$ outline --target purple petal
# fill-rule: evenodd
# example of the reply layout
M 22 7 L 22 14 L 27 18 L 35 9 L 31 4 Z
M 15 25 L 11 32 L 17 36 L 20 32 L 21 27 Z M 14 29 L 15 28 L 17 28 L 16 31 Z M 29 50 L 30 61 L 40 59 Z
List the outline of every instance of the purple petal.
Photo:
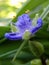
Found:
M 42 24 L 42 19 L 40 17 L 37 21 L 37 25 L 33 28 L 32 29 L 32 34 L 36 33 L 42 26 L 43 22 Z
M 42 27 L 43 23 L 41 18 L 38 18 L 37 23 L 38 24 L 37 27 Z
M 18 40 L 22 39 L 22 35 L 18 33 L 7 33 L 5 34 L 5 38 L 6 38 L 10 40 Z
M 25 32 L 25 30 L 29 30 L 30 26 L 31 28 L 32 22 L 28 14 L 24 14 L 20 16 L 19 15 L 18 20 L 15 24 L 18 28 L 20 31 L 20 32 L 24 33 L 22 32 Z
M 31 20 L 28 14 L 24 14 L 18 17 L 18 22 L 20 20 L 24 20 L 30 22 L 32 22 L 29 20 Z
M 17 25 L 18 23 L 22 25 L 26 25 L 30 26 L 27 24 L 31 24 L 31 20 L 28 14 L 24 14 L 20 16 L 19 15 L 17 22 L 14 24 Z

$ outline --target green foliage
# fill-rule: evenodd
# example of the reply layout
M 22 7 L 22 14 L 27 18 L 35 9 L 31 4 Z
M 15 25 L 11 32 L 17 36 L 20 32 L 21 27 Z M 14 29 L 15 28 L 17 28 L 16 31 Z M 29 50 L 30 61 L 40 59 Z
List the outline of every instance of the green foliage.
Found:
M 2 26 L 4 27 L 0 26 L 0 38 L 4 37 L 5 32 L 8 32 L 10 29 L 11 28 L 7 26 L 7 27 Z

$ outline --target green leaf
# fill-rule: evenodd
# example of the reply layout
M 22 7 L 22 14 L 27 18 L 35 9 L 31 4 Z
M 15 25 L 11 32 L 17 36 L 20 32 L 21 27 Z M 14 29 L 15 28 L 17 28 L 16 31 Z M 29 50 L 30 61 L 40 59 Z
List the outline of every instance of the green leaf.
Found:
M 32 39 L 38 41 L 44 46 L 44 50 L 45 52 L 44 53 L 46 58 L 49 58 L 49 40 L 44 38 L 40 39 L 42 38 L 34 38 Z
M 4 37 L 4 35 L 7 31 L 8 33 L 10 29 L 10 27 L 6 26 L 8 27 L 0 26 L 0 38 Z
M 0 44 L 6 40 L 6 38 L 4 38 L 0 40 Z
M 11 58 L 14 58 L 12 57 L 16 54 L 15 53 L 18 49 L 22 42 L 23 41 L 18 40 L 20 41 L 11 41 L 7 40 L 5 41 L 1 44 L 0 45 L 0 59 L 4 59 L 9 58 L 12 60 Z M 25 60 L 25 58 L 28 62 L 28 60 L 33 58 L 32 54 L 29 53 L 27 49 L 29 48 L 26 48 L 26 45 L 17 57 L 17 59 L 21 59 Z M 26 50 L 27 50 L 27 51 L 26 52 Z
M 14 55 L 15 53 L 22 42 L 23 41 L 12 41 L 6 40 L 8 41 L 3 42 L 3 44 L 0 44 L 0 58 L 12 58 L 13 57 L 13 53 Z M 18 58 L 24 59 L 27 58 L 25 59 L 30 59 L 34 58 L 34 54 L 33 56 L 29 51 L 28 46 L 27 44 L 23 49 L 23 53 L 21 50 L 20 56 L 19 54 Z M 45 52 L 47 59 L 49 55 L 49 40 L 36 38 L 32 40 L 34 40 L 39 41 L 44 47 Z M 25 50 L 25 54 L 24 52 Z M 26 54 L 26 52 L 27 52 L 27 53 Z
M 19 65 L 23 64 L 23 62 L 19 60 L 17 60 L 14 62 L 10 61 L 12 60 L 7 59 L 5 60 L 0 60 L 0 65 Z
M 43 45 L 39 42 L 35 41 L 29 41 L 29 46 L 30 50 L 35 56 L 39 57 L 44 53 L 44 49 Z
M 14 62 L 17 57 L 20 53 L 22 49 L 23 49 L 25 45 L 28 41 L 29 40 L 27 40 L 23 41 L 23 42 L 18 49 L 14 56 L 12 60 Z
M 30 61 L 26 63 L 25 63 L 20 60 L 16 60 L 15 62 L 11 62 L 11 60 L 7 59 L 5 60 L 0 60 L 0 65 L 42 65 L 41 60 L 39 59 L 35 59 Z

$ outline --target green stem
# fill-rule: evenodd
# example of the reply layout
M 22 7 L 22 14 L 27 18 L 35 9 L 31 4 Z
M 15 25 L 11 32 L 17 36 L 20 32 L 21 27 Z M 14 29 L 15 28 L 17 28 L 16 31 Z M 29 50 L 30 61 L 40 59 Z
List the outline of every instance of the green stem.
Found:
M 17 54 L 18 56 L 20 52 L 24 46 L 26 44 L 27 40 L 23 42 L 18 49 L 15 55 L 12 60 L 14 62 L 17 56 Z
M 44 10 L 40 17 L 40 19 L 41 17 L 43 21 L 49 12 L 49 4 Z

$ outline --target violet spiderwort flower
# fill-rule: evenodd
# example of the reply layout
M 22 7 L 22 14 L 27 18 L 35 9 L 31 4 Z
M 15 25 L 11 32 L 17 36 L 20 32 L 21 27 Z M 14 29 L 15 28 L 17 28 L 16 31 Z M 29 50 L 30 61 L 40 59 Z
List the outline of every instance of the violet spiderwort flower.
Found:
M 20 16 L 19 16 L 17 21 L 18 22 L 14 23 L 16 27 L 16 29 L 17 27 L 19 31 L 13 32 L 5 33 L 5 38 L 9 39 L 10 40 L 17 40 L 24 39 L 25 35 L 26 35 L 27 38 L 31 36 L 28 35 L 33 35 L 34 34 L 39 30 L 42 25 L 42 20 L 43 19 L 39 18 L 38 19 L 35 26 L 32 24 L 33 22 L 30 18 L 28 14 L 24 14 Z

